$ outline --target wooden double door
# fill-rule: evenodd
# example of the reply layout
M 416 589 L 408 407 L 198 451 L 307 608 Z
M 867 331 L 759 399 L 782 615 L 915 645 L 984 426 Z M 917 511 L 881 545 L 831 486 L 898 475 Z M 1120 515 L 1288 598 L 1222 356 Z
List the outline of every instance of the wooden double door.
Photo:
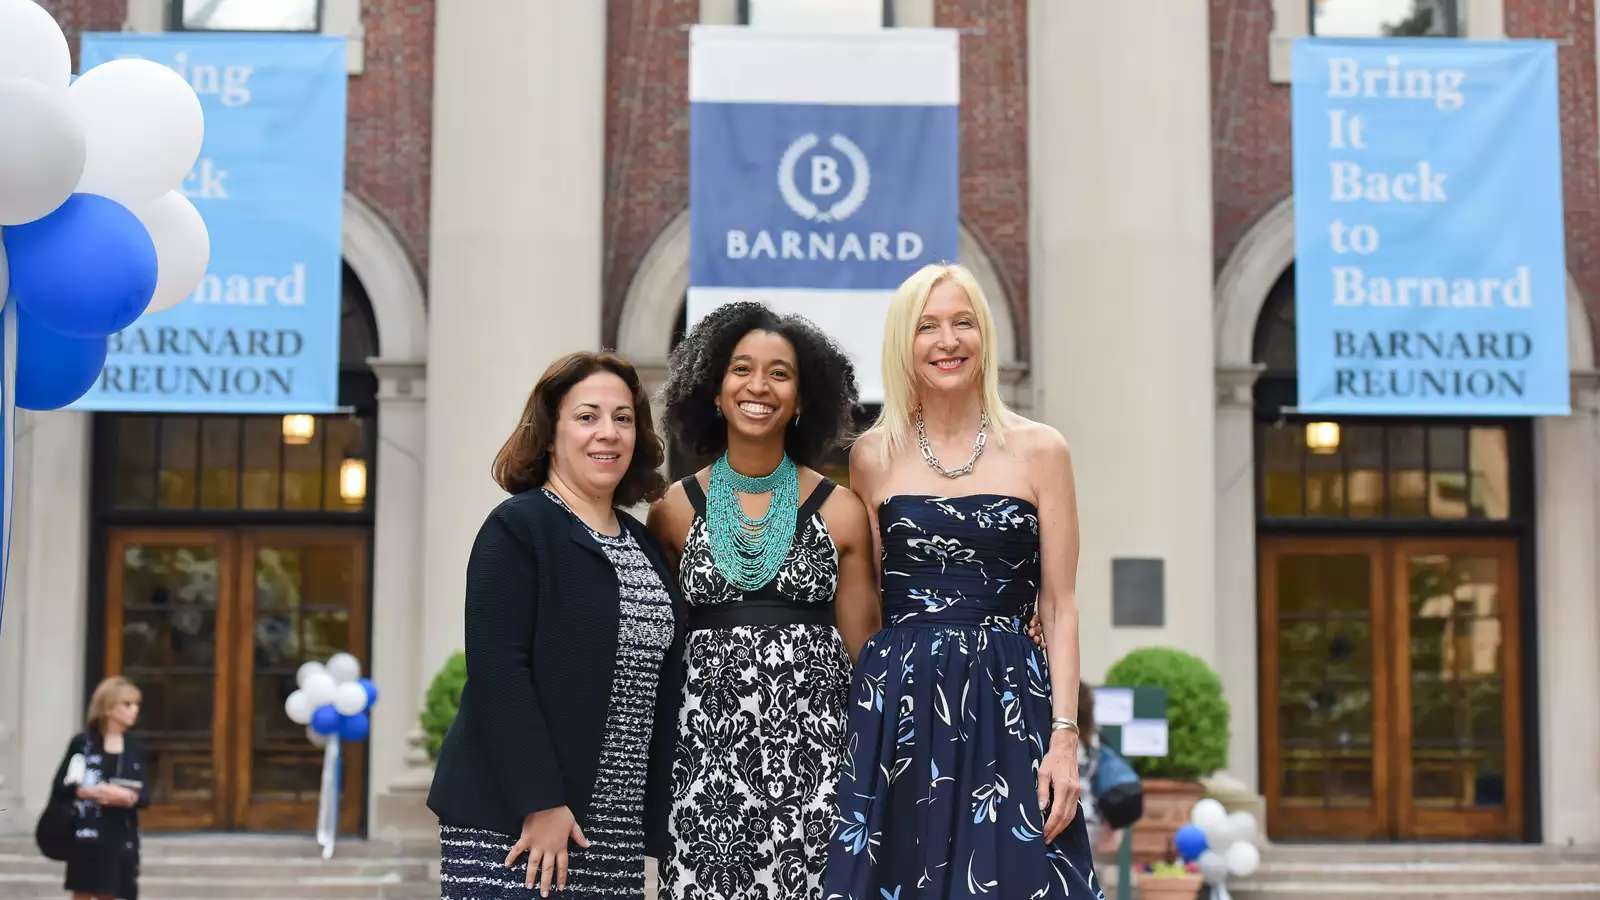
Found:
M 323 754 L 309 742 L 304 727 L 289 721 L 283 708 L 300 664 L 346 650 L 369 662 L 367 617 L 370 531 L 364 528 L 188 529 L 112 529 L 107 541 L 106 673 L 127 675 L 144 695 L 139 732 L 151 752 L 152 804 L 141 823 L 156 830 L 234 830 L 309 831 L 315 828 Z M 342 783 L 341 830 L 358 829 L 364 798 L 365 744 L 346 745 Z
M 1441 840 L 1520 839 L 1524 836 L 1523 720 L 1521 714 L 1518 544 L 1513 538 L 1438 539 L 1264 538 L 1259 541 L 1261 559 L 1262 761 L 1270 833 L 1277 839 Z

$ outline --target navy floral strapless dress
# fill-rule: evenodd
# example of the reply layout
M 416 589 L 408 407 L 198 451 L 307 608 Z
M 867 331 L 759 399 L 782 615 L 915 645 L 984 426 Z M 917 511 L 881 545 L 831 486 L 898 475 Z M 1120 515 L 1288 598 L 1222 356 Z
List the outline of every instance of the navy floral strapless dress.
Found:
M 1081 812 L 1054 843 L 1044 843 L 1034 775 L 1046 749 L 1052 716 L 1048 664 L 1023 629 L 1036 604 L 1040 575 L 1038 516 L 1033 504 L 1018 498 L 985 494 L 961 497 L 891 496 L 879 508 L 886 627 L 866 644 L 856 668 L 850 696 L 846 755 L 838 789 L 839 818 L 829 849 L 824 895 L 831 900 L 937 900 L 974 897 L 1032 900 L 1102 897 Z

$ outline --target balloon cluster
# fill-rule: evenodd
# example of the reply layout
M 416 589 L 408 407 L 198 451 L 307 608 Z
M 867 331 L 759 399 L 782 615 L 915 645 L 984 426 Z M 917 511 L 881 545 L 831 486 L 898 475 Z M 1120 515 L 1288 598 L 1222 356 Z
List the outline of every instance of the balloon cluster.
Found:
M 8 293 L 17 310 L 16 403 L 36 411 L 66 406 L 88 391 L 105 363 L 109 336 L 133 323 L 140 315 L 177 305 L 200 283 L 210 258 L 209 235 L 200 214 L 179 189 L 200 153 L 204 120 L 197 95 L 185 80 L 169 68 L 143 59 L 119 59 L 97 66 L 73 81 L 67 41 L 57 23 L 33 0 L 0 0 L 0 269 L 0 294 Z
M 325 744 L 328 736 L 337 735 L 343 741 L 360 741 L 366 738 L 370 730 L 369 711 L 378 698 L 378 690 L 370 679 L 361 677 L 361 664 L 349 653 L 336 653 L 325 664 L 314 661 L 304 663 L 297 672 L 298 689 L 291 693 L 285 701 L 285 711 L 292 722 L 308 726 L 306 735 L 316 747 Z
M 1187 862 L 1195 862 L 1206 884 L 1222 887 L 1230 875 L 1242 878 L 1248 877 L 1258 870 L 1261 859 L 1259 850 L 1255 844 L 1258 834 L 1257 820 L 1250 812 L 1240 811 L 1229 814 L 1218 800 L 1207 798 L 1197 802 L 1191 812 L 1190 822 L 1179 829 L 1174 838 L 1174 843 L 1181 859 Z

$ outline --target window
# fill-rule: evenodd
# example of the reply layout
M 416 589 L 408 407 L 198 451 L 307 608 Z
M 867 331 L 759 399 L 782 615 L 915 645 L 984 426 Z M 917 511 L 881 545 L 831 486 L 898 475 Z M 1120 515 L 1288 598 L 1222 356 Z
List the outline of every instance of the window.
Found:
M 1318 36 L 1333 37 L 1457 37 L 1466 34 L 1463 5 L 1459 0 L 1311 0 L 1311 33 Z
M 282 416 L 105 414 L 97 418 L 104 465 L 103 509 L 116 512 L 155 511 L 201 513 L 267 512 L 365 514 L 370 512 L 367 488 L 375 438 L 372 419 L 346 415 L 314 416 L 311 434 L 286 439 Z M 351 482 L 350 466 L 360 467 L 360 479 Z
M 173 30 L 206 31 L 318 32 L 321 28 L 322 0 L 173 0 Z

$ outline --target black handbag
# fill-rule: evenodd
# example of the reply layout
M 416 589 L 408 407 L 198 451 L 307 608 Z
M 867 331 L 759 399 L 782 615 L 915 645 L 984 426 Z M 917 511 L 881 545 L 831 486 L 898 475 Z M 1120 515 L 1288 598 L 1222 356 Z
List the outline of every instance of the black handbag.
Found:
M 1131 825 L 1142 817 L 1143 809 L 1142 782 L 1127 761 L 1109 747 L 1103 745 L 1099 748 L 1096 768 L 1091 777 L 1091 790 L 1103 821 L 1113 829 L 1121 829 Z
M 35 829 L 35 841 L 41 853 L 49 859 L 60 861 L 69 861 L 78 846 L 75 836 L 77 812 L 75 792 L 57 793 L 60 786 L 52 783 L 50 798 L 40 816 Z M 78 753 L 88 750 L 86 745 Z
M 52 798 L 43 810 L 36 826 L 35 835 L 36 844 L 43 855 L 52 860 L 68 861 L 76 850 L 77 844 L 75 837 L 76 807 L 74 798 L 70 795 Z

